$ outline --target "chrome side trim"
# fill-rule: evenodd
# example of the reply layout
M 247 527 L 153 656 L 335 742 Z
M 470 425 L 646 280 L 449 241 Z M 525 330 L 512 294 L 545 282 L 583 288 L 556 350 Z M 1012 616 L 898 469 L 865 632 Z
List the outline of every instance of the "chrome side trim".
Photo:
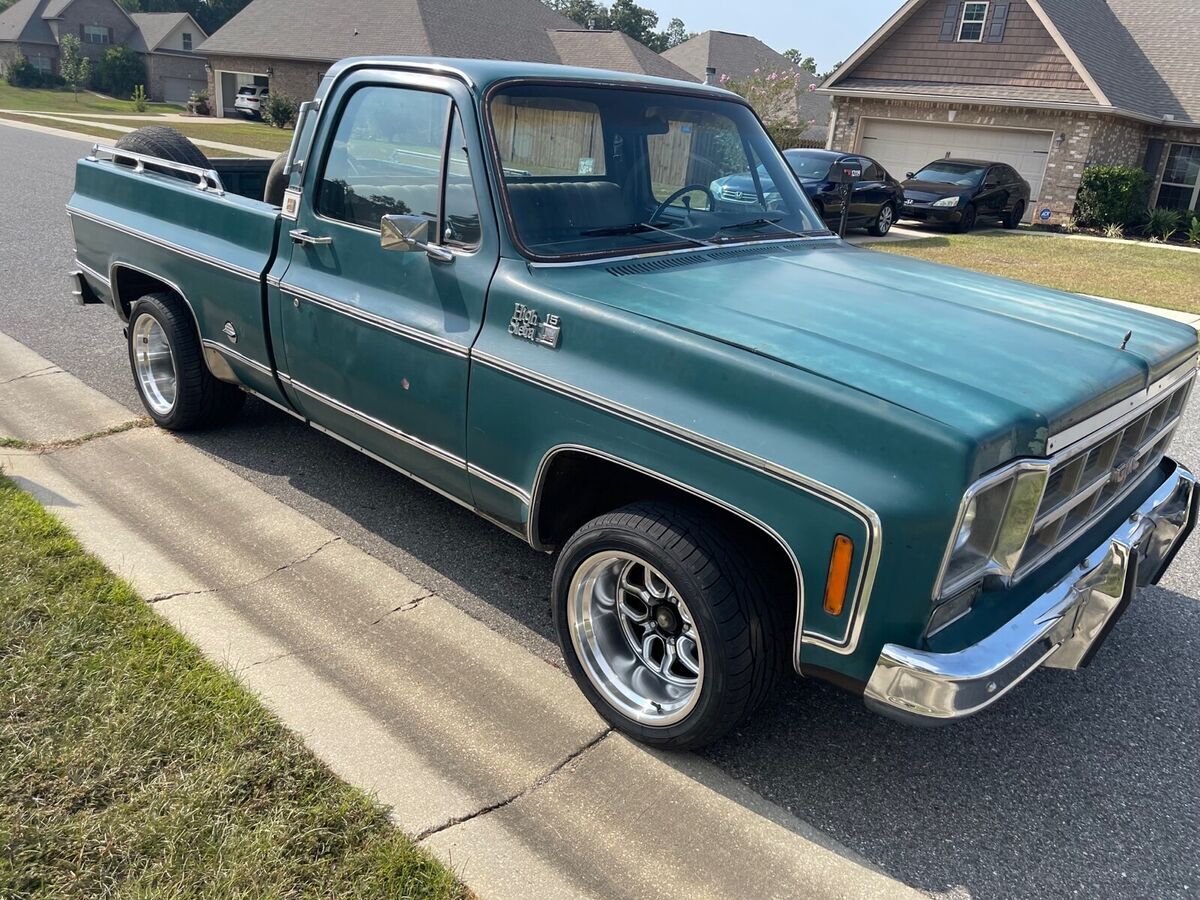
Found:
M 241 353 L 210 339 L 201 339 L 204 347 L 217 351 L 230 358 L 269 377 L 273 377 L 274 373 L 271 368 Z
M 281 280 L 273 280 L 280 291 L 369 325 L 456 356 L 466 357 L 470 354 L 468 348 L 448 340 L 347 304 L 341 301 L 294 286 Z
M 452 453 L 405 432 L 339 401 L 334 398 L 306 385 L 292 377 L 279 376 L 299 392 L 316 400 L 389 436 L 458 468 L 466 469 L 466 460 Z
M 244 385 L 240 385 L 241 389 L 247 393 L 289 415 L 306 424 L 311 424 L 309 420 L 295 410 L 255 390 Z
M 497 488 L 510 494 L 527 506 L 531 504 L 531 495 L 521 487 L 498 476 L 468 461 L 467 466 L 468 474 L 475 476 Z M 538 547 L 530 542 L 535 549 L 543 549 Z
M 308 424 L 316 430 L 333 438 L 351 448 L 401 474 L 458 505 L 475 513 L 490 523 L 515 536 L 523 541 L 525 536 L 518 530 L 487 514 L 470 503 L 412 473 L 407 470 L 313 421 L 308 419 Z
M 105 276 L 83 263 L 76 257 L 75 264 L 77 268 L 111 291 L 111 282 L 110 278 Z
M 257 282 L 261 281 L 261 273 L 192 250 L 161 238 L 102 217 L 68 206 L 67 210 L 69 215 L 99 224 L 117 231 L 214 267 Z
M 1047 441 L 1047 455 L 1053 454 L 1110 426 L 1115 430 L 1115 423 L 1122 418 L 1135 418 L 1141 408 L 1194 374 L 1197 368 L 1197 356 L 1145 389 L 1089 418 L 1049 437 Z
M 790 545 L 772 528 L 760 519 L 723 500 L 668 476 L 618 456 L 583 445 L 573 444 L 560 444 L 549 449 L 544 455 L 536 471 L 528 521 L 526 540 L 534 549 L 549 550 L 537 538 L 537 517 L 545 475 L 554 457 L 563 452 L 579 452 L 601 458 L 660 481 L 720 507 L 737 516 L 763 532 L 781 548 L 790 561 L 797 584 L 796 606 L 798 632 L 803 621 L 804 599 L 804 582 L 801 567 Z M 799 672 L 799 659 L 797 654 L 793 661 L 795 669 Z
M 810 630 L 797 635 L 794 651 L 794 660 L 798 668 L 801 642 L 819 646 L 839 654 L 851 654 L 856 648 L 871 596 L 882 543 L 882 524 L 874 510 L 835 488 L 752 454 L 664 420 L 533 371 L 482 351 L 474 350 L 471 358 L 488 367 L 578 401 L 760 472 L 791 486 L 801 489 L 848 512 L 862 523 L 868 537 L 845 632 L 839 640 Z

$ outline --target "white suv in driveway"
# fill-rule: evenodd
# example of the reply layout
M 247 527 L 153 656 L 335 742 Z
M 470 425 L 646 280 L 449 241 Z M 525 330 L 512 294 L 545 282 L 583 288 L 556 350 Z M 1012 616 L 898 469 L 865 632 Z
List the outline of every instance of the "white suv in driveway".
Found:
M 239 89 L 234 102 L 234 108 L 247 117 L 256 118 L 261 117 L 263 105 L 267 99 L 269 90 L 266 86 L 248 85 Z

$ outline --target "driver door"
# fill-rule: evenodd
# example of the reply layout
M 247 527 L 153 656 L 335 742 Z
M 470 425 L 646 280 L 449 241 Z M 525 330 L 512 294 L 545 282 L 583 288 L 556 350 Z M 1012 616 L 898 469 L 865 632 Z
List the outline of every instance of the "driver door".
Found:
M 293 401 L 315 424 L 435 487 L 463 499 L 470 497 L 465 464 L 465 422 L 469 350 L 480 328 L 487 286 L 499 254 L 495 230 L 481 225 L 482 150 L 472 129 L 465 132 L 460 111 L 472 109 L 464 87 L 451 80 L 420 75 L 364 73 L 350 77 L 318 133 L 303 178 L 303 201 L 289 238 L 290 262 L 278 285 L 277 318 L 284 339 L 283 381 Z M 427 217 L 430 249 L 384 250 L 380 240 L 380 218 L 391 213 Z

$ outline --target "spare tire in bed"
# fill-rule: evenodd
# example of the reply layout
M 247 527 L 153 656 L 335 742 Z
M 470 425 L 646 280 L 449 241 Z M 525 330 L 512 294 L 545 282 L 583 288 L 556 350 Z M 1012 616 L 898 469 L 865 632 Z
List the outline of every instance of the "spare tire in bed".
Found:
M 141 128 L 123 135 L 116 143 L 116 148 L 144 155 L 155 157 L 204 169 L 211 169 L 211 164 L 198 147 L 179 131 L 165 126 L 154 125 Z M 156 171 L 181 178 L 190 180 L 187 174 L 164 168 Z
M 272 206 L 282 206 L 285 192 L 290 178 L 284 175 L 283 171 L 287 160 L 288 153 L 281 153 L 274 160 L 267 174 L 263 196 L 263 201 Z

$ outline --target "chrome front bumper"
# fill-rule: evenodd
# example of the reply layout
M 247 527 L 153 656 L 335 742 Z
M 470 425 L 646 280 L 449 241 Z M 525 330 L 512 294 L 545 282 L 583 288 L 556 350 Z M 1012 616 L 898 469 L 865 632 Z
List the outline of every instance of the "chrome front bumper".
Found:
M 1195 523 L 1196 477 L 1182 466 L 1168 461 L 1175 468 L 1164 483 L 1102 544 L 1073 571 L 996 632 L 973 645 L 955 653 L 936 653 L 885 644 L 865 691 L 865 702 L 871 710 L 914 724 L 936 724 L 967 717 L 989 706 L 1040 666 L 1075 670 L 1088 662 L 1139 586 L 1157 582 Z

